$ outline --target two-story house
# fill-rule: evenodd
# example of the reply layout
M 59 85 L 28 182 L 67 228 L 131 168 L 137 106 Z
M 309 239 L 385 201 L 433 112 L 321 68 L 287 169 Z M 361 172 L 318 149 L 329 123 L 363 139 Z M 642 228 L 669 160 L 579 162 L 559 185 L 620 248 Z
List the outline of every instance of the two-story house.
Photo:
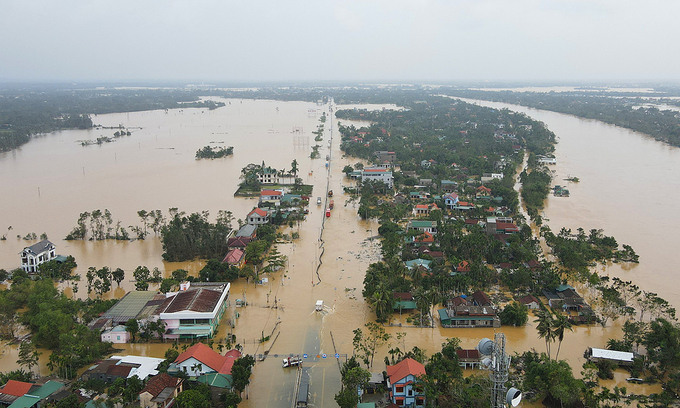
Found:
M 28 273 L 36 273 L 40 264 L 47 262 L 56 258 L 56 246 L 48 240 L 43 240 L 33 245 L 25 248 L 21 253 L 21 268 Z
M 387 383 L 390 401 L 400 407 L 425 407 L 425 391 L 417 386 L 417 381 L 418 377 L 426 374 L 424 365 L 411 358 L 407 358 L 392 366 L 387 366 Z

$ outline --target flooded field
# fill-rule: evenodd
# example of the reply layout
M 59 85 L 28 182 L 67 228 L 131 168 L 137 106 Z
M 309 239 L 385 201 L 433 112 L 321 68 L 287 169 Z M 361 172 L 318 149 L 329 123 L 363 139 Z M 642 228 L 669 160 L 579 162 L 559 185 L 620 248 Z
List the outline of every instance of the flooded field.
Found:
M 244 407 L 290 407 L 293 398 L 294 370 L 281 368 L 280 358 L 292 354 L 308 354 L 305 365 L 312 367 L 311 398 L 314 407 L 336 407 L 333 396 L 341 387 L 336 352 L 342 360 L 352 353 L 352 331 L 374 318 L 361 295 L 364 272 L 369 264 L 379 259 L 377 223 L 361 221 L 349 196 L 342 194 L 342 186 L 351 184 L 340 170 L 358 160 L 341 157 L 336 119 L 327 122 L 320 156 L 332 155 L 328 171 L 323 159 L 311 160 L 309 155 L 320 113 L 329 107 L 302 102 L 228 100 L 227 106 L 213 111 L 193 109 L 101 115 L 92 118 L 96 124 L 131 127 L 132 135 L 106 145 L 82 147 L 77 141 L 113 134 L 112 130 L 65 131 L 37 138 L 15 152 L 0 154 L 0 234 L 11 225 L 7 241 L 0 241 L 0 268 L 11 269 L 19 265 L 19 251 L 33 241 L 16 240 L 16 235 L 46 232 L 61 254 L 74 256 L 78 263 L 77 273 L 84 274 L 89 266 L 123 268 L 128 274 L 120 286 L 105 296 L 118 298 L 133 288 L 131 273 L 139 264 L 158 268 L 167 276 L 173 269 L 184 268 L 197 275 L 202 262 L 172 263 L 162 262 L 162 246 L 157 238 L 131 242 L 63 241 L 81 212 L 107 208 L 124 226 L 139 225 L 136 211 L 177 207 L 185 212 L 229 210 L 240 219 L 257 204 L 254 200 L 233 197 L 242 167 L 252 162 L 289 169 L 293 158 L 298 160 L 303 181 L 314 186 L 313 197 L 325 195 L 327 186 L 334 191 L 335 209 L 324 222 L 323 207 L 312 202 L 307 220 L 291 229 L 301 235 L 295 242 L 279 245 L 280 252 L 289 257 L 287 268 L 271 275 L 265 285 L 246 284 L 242 279 L 232 284 L 230 303 L 217 339 L 233 332 L 246 353 L 269 356 L 256 364 Z M 641 257 L 641 264 L 624 269 L 617 265 L 606 268 L 608 273 L 632 279 L 677 305 L 680 299 L 677 289 L 662 284 L 672 278 L 670 251 L 662 233 L 671 227 L 665 220 L 672 203 L 678 203 L 678 180 L 659 178 L 658 174 L 678 174 L 678 151 L 613 126 L 545 112 L 531 111 L 530 115 L 545 122 L 559 136 L 557 179 L 576 174 L 583 182 L 570 186 L 571 198 L 550 198 L 545 212 L 552 228 L 569 227 L 601 228 L 634 247 Z M 482 337 L 493 337 L 493 329 L 408 328 L 405 315 L 386 330 L 394 336 L 401 331 L 407 334 L 399 346 L 409 350 L 416 345 L 432 355 L 448 337 L 460 337 L 464 348 L 473 348 Z M 578 375 L 587 346 L 602 347 L 608 338 L 620 335 L 620 320 L 604 328 L 599 326 L 579 327 L 566 334 L 560 357 L 567 359 Z M 531 318 L 527 327 L 503 327 L 510 353 L 545 349 Z M 195 151 L 214 141 L 216 146 L 234 146 L 234 156 L 211 161 L 194 159 Z M 124 353 L 162 357 L 169 344 L 137 344 L 120 345 Z M 3 347 L 0 363 L 4 371 L 15 368 L 16 346 Z M 373 371 L 383 371 L 387 346 L 376 356 Z M 46 375 L 47 352 L 42 353 L 40 371 Z M 324 311 L 314 312 L 315 301 L 324 300 Z M 248 307 L 235 308 L 236 298 L 247 300 Z M 84 281 L 75 296 L 87 296 Z M 616 382 L 624 386 L 626 377 L 617 373 Z M 270 341 L 259 343 L 262 336 L 270 336 Z M 649 194 L 648 188 L 665 194 Z M 66 284 L 66 294 L 74 293 Z

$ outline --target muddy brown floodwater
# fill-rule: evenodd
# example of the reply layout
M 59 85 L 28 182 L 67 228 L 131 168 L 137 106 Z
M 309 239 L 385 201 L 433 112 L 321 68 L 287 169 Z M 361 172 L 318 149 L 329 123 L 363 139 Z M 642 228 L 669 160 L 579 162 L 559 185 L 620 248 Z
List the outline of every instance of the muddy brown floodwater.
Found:
M 197 275 L 203 262 L 170 263 L 162 261 L 162 246 L 157 238 L 131 242 L 78 242 L 61 240 L 74 226 L 80 212 L 108 208 L 124 226 L 139 224 L 136 211 L 176 207 L 187 212 L 210 210 L 213 217 L 219 209 L 229 210 L 240 219 L 257 204 L 254 199 L 234 198 L 241 168 L 251 162 L 289 169 L 293 158 L 298 160 L 303 182 L 314 185 L 313 197 L 324 197 L 327 184 L 334 192 L 335 208 L 324 223 L 323 208 L 312 200 L 307 220 L 282 232 L 300 232 L 299 240 L 278 246 L 289 259 L 286 269 L 270 275 L 265 285 L 247 284 L 241 280 L 232 284 L 230 305 L 216 339 L 233 332 L 246 353 L 269 356 L 256 364 L 244 407 L 291 407 L 294 392 L 295 370 L 281 368 L 281 358 L 290 354 L 307 354 L 305 366 L 311 367 L 311 403 L 316 408 L 337 406 L 332 397 L 341 387 L 336 351 L 342 361 L 352 353 L 352 330 L 375 318 L 360 294 L 366 266 L 380 258 L 376 223 L 359 220 L 355 204 L 341 190 L 352 183 L 343 177 L 342 168 L 358 160 L 341 157 L 337 120 L 327 121 L 319 159 L 308 159 L 319 115 L 330 107 L 304 102 L 229 100 L 224 108 L 212 111 L 196 109 L 139 112 L 95 116 L 92 121 L 107 126 L 121 125 L 132 128 L 132 135 L 106 145 L 82 147 L 75 141 L 111 135 L 113 130 L 64 131 L 39 137 L 14 152 L 0 154 L 0 234 L 11 225 L 7 241 L 0 241 L 0 268 L 17 268 L 21 249 L 33 242 L 15 239 L 17 234 L 46 232 L 61 254 L 75 256 L 78 263 L 77 273 L 83 275 L 89 266 L 121 267 L 128 273 L 121 285 L 104 296 L 118 298 L 133 287 L 131 272 L 138 265 L 157 267 L 166 275 L 179 267 Z M 641 281 L 639 285 L 677 304 L 677 289 L 661 284 L 670 278 L 672 258 L 652 259 L 662 248 L 657 216 L 678 201 L 678 179 L 670 180 L 677 172 L 678 152 L 626 130 L 564 115 L 533 111 L 529 114 L 544 122 L 559 136 L 557 174 L 572 174 L 584 180 L 578 185 L 570 185 L 571 198 L 550 198 L 545 212 L 552 228 L 569 227 L 601 228 L 632 246 L 641 256 L 641 264 L 625 270 L 616 265 L 607 267 L 607 273 Z M 405 315 L 386 330 L 393 335 L 407 333 L 399 348 L 411 349 L 415 344 L 432 355 L 448 337 L 460 337 L 464 348 L 473 348 L 482 337 L 493 338 L 494 329 L 408 328 Z M 608 338 L 621 335 L 620 321 L 603 328 L 599 326 L 579 327 L 567 334 L 559 357 L 567 359 L 578 375 L 585 349 L 590 346 L 602 347 Z M 525 328 L 503 327 L 510 353 L 545 349 L 531 320 Z M 225 142 L 216 146 L 235 146 L 232 158 L 194 161 L 195 151 L 212 142 Z M 124 353 L 162 357 L 169 344 L 137 344 L 120 345 Z M 3 347 L 0 362 L 3 371 L 16 368 L 17 346 Z M 626 384 L 623 371 L 607 386 L 626 385 L 630 392 L 656 392 L 658 387 Z M 384 371 L 385 346 L 376 357 L 373 371 Z M 620 152 L 621 160 L 608 157 L 630 144 L 636 155 Z M 47 350 L 41 357 L 40 373 L 46 374 Z M 81 280 L 76 297 L 86 296 L 85 282 Z M 235 308 L 234 299 L 246 299 L 248 307 Z M 616 164 L 629 166 L 636 175 L 617 170 Z M 314 312 L 316 300 L 324 300 L 324 311 Z M 333 157 L 328 171 L 323 159 L 328 153 Z M 68 295 L 74 294 L 72 285 L 62 285 Z M 621 214 L 616 211 L 632 206 L 631 213 Z M 658 178 L 660 167 L 665 169 L 666 178 Z M 643 244 L 634 237 L 644 233 Z M 272 338 L 260 345 L 262 335 Z M 658 194 L 644 194 L 649 187 Z M 319 239 L 323 222 L 323 245 Z M 363 106 L 376 110 L 383 106 Z M 327 142 L 333 136 L 331 151 Z

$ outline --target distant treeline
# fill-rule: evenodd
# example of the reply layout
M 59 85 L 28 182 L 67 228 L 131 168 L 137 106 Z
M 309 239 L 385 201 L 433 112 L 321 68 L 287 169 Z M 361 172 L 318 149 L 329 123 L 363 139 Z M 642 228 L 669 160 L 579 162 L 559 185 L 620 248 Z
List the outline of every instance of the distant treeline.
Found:
M 0 152 L 14 149 L 28 142 L 33 135 L 63 129 L 86 129 L 94 126 L 90 115 L 160 109 L 183 108 L 206 108 L 211 110 L 224 105 L 222 102 L 198 101 L 199 92 L 175 89 L 171 90 L 141 89 L 102 89 L 76 90 L 60 88 L 39 89 L 33 88 L 8 88 L 0 91 Z
M 634 96 L 621 97 L 618 93 L 616 98 L 608 95 L 584 93 L 546 93 L 502 91 L 450 90 L 445 93 L 453 96 L 502 102 L 573 115 L 584 118 L 597 120 L 623 127 L 646 134 L 674 146 L 680 146 L 680 115 L 677 111 L 667 110 L 659 110 L 658 108 L 641 106 L 649 104 L 649 100 Z
M 225 157 L 233 155 L 234 146 L 224 147 L 212 147 L 208 145 L 203 147 L 202 149 L 197 150 L 195 157 L 197 159 L 213 159 Z

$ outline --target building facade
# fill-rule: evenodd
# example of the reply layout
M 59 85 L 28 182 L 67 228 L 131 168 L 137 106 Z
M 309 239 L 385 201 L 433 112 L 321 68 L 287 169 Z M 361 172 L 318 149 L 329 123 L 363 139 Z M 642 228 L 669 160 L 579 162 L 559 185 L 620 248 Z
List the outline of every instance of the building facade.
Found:
M 48 240 L 43 240 L 33 245 L 25 248 L 21 253 L 21 268 L 28 273 L 36 273 L 40 264 L 47 262 L 56 258 L 56 246 Z

